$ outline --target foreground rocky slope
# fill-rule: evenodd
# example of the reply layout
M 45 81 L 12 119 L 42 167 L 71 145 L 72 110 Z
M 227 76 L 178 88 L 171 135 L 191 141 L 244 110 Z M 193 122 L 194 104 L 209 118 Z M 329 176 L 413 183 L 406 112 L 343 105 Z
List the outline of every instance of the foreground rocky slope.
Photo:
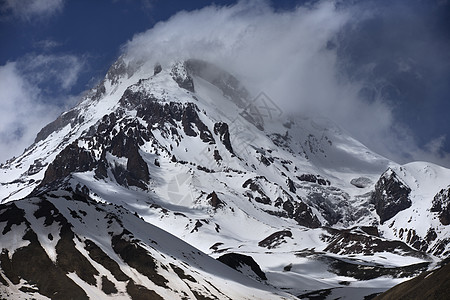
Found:
M 78 105 L 44 128 L 23 155 L 1 166 L 0 175 L 4 229 L 2 247 L 2 283 L 7 282 L 4 293 L 21 292 L 48 296 L 53 290 L 44 292 L 26 268 L 12 268 L 15 253 L 41 251 L 36 239 L 47 253 L 53 253 L 42 266 L 54 265 L 63 279 L 74 283 L 73 288 L 88 295 L 93 286 L 106 298 L 103 284 L 125 297 L 132 296 L 129 290 L 138 285 L 163 297 L 189 298 L 196 293 L 219 298 L 231 297 L 215 281 L 220 274 L 195 277 L 191 267 L 206 268 L 196 259 L 185 261 L 186 269 L 174 262 L 164 247 L 153 246 L 143 228 L 159 228 L 181 239 L 202 252 L 229 264 L 240 273 L 271 286 L 266 289 L 256 283 L 257 292 L 242 290 L 236 285 L 236 294 L 255 298 L 279 288 L 295 296 L 314 297 L 315 293 L 325 294 L 329 297 L 376 294 L 411 276 L 418 274 L 449 254 L 450 231 L 448 227 L 450 170 L 432 164 L 417 162 L 401 166 L 374 153 L 327 120 L 285 115 L 264 92 L 253 98 L 236 78 L 214 65 L 196 60 L 159 65 L 154 62 L 137 63 L 121 57 L 111 68 L 104 80 L 86 95 Z M 60 225 L 52 236 L 68 235 L 66 244 L 74 246 L 94 268 L 87 267 L 91 274 L 82 275 L 77 265 L 57 261 L 58 241 L 51 242 L 47 228 L 37 232 L 35 219 L 42 223 L 38 207 L 54 205 L 64 215 L 66 226 Z M 136 269 L 139 274 L 134 277 L 123 271 L 127 278 L 120 282 L 108 268 L 98 269 L 89 255 L 88 244 L 97 247 L 118 264 Z M 121 255 L 121 248 L 133 247 L 147 259 L 158 279 L 169 282 L 154 285 L 149 277 Z M 118 217 L 123 214 L 137 222 L 130 228 L 117 221 L 116 231 L 107 229 L 104 214 Z M 90 219 L 88 234 L 74 225 Z M 47 252 L 45 242 L 53 245 Z M 177 239 L 165 233 L 168 240 Z M 94 237 L 103 240 L 103 247 Z M 27 284 L 17 280 L 25 277 Z M 253 265 L 259 266 L 264 276 Z
M 287 299 L 292 297 L 246 277 L 171 235 L 145 222 L 140 218 L 119 206 L 99 203 L 89 198 L 84 187 L 74 187 L 65 182 L 64 187 L 0 206 L 0 223 L 2 252 L 0 256 L 1 269 L 0 274 L 0 296 L 9 299 L 49 298 L 54 299 L 252 299 L 258 298 Z
M 432 271 L 426 272 L 415 278 L 407 281 L 398 285 L 377 297 L 373 300 L 399 299 L 397 300 L 406 299 L 416 300 L 423 299 L 432 299 L 441 300 L 448 299 L 448 292 L 450 289 L 450 264 L 445 265 Z

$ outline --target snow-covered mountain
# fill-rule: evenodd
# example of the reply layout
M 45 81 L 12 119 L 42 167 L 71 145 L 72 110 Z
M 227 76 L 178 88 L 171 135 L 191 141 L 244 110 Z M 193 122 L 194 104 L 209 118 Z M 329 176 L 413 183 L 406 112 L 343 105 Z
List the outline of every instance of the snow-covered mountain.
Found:
M 30 295 L 66 299 L 71 292 L 87 297 L 161 298 L 174 299 L 241 299 L 340 297 L 359 299 L 382 291 L 433 266 L 450 252 L 450 170 L 429 163 L 421 162 L 399 165 L 371 151 L 328 120 L 286 114 L 264 93 L 254 96 L 232 75 L 212 64 L 194 59 L 160 65 L 150 61 L 140 63 L 121 57 L 111 68 L 102 82 L 86 94 L 78 105 L 41 130 L 34 143 L 22 155 L 7 162 L 0 168 L 0 212 L 1 246 L 0 295 L 26 298 Z M 58 280 L 43 280 L 38 273 L 47 270 Z M 34 255 L 40 259 L 31 268 L 27 263 Z

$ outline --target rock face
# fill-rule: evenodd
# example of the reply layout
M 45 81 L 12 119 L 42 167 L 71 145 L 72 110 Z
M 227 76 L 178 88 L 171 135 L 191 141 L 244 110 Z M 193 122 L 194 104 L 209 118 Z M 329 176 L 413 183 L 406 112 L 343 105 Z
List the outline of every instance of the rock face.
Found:
M 396 286 L 376 297 L 374 300 L 388 300 L 392 299 L 405 300 L 419 300 L 426 299 L 445 300 L 449 298 L 450 282 L 450 263 L 435 270 L 422 273 L 421 275 L 408 281 L 402 283 Z
M 262 271 L 260 267 L 251 256 L 235 253 L 228 253 L 221 256 L 217 260 L 242 273 L 244 268 L 250 268 L 258 278 L 263 280 L 267 280 L 266 274 Z
M 438 215 L 440 222 L 444 225 L 450 225 L 450 187 L 446 189 L 442 189 L 434 198 L 432 203 L 431 212 L 435 212 L 439 214 Z
M 351 184 L 359 188 L 365 188 L 371 185 L 372 183 L 372 182 L 369 178 L 363 177 L 357 177 L 359 178 L 355 178 L 350 181 Z
M 179 87 L 187 90 L 191 92 L 194 92 L 194 83 L 192 77 L 191 77 L 186 69 L 186 63 L 184 62 L 177 62 L 172 68 L 171 73 L 172 77 L 177 83 Z
M 392 169 L 389 169 L 385 172 L 384 172 L 376 184 L 372 197 L 372 201 L 375 205 L 376 211 L 380 218 L 381 225 L 399 212 L 408 208 L 411 206 L 411 200 L 408 198 L 411 190 L 399 177 Z
M 272 234 L 258 243 L 258 246 L 263 247 L 265 247 L 269 249 L 275 248 L 286 242 L 285 238 L 292 238 L 292 232 L 287 230 L 282 230 L 284 231 L 279 231 Z
M 320 175 L 307 174 L 303 174 L 297 177 L 300 181 L 304 181 L 312 183 L 316 183 L 320 185 L 330 185 L 330 181 L 322 178 L 321 177 Z
M 103 179 L 108 176 L 107 170 L 110 169 L 116 181 L 123 186 L 135 186 L 146 190 L 146 184 L 150 178 L 147 163 L 144 161 L 139 152 L 139 146 L 145 140 L 149 140 L 146 129 L 134 122 L 128 119 L 122 120 L 122 125 L 120 130 L 115 130 L 116 135 L 112 137 L 104 132 L 111 132 L 116 125 L 117 116 L 113 113 L 104 117 L 97 127 L 90 128 L 93 135 L 78 139 L 62 150 L 48 167 L 40 186 L 43 186 L 61 180 L 73 173 L 90 171 L 94 170 L 97 177 Z M 120 161 L 124 163 L 116 163 Z

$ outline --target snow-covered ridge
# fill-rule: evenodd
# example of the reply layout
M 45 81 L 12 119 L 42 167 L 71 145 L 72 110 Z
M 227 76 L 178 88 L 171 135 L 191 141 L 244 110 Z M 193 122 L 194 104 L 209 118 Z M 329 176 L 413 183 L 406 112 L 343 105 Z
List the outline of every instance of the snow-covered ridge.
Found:
M 22 156 L 0 167 L 0 198 L 6 207 L 30 194 L 35 197 L 62 192 L 61 183 L 70 181 L 73 187 L 83 187 L 84 195 L 94 203 L 111 204 L 122 209 L 128 215 L 138 215 L 146 223 L 159 227 L 215 258 L 225 254 L 239 254 L 251 256 L 267 276 L 267 283 L 298 296 L 318 289 L 353 290 L 367 285 L 382 290 L 422 270 L 449 253 L 449 228 L 442 221 L 448 200 L 445 191 L 449 184 L 450 170 L 435 165 L 419 162 L 401 166 L 373 152 L 327 120 L 304 117 L 283 116 L 283 122 L 262 116 L 261 98 L 251 96 L 233 76 L 205 62 L 190 60 L 162 66 L 151 62 L 136 64 L 119 59 L 101 83 L 74 108 L 52 124 Z M 58 231 L 57 226 L 35 230 L 47 256 L 54 262 Z M 27 243 L 4 234 L 9 253 L 16 252 Z M 85 288 L 86 281 L 71 271 L 70 279 Z M 90 235 L 106 234 L 107 230 L 97 230 L 94 218 Z M 249 265 L 241 265 L 236 269 L 251 274 Z M 45 239 L 48 230 L 54 238 L 51 243 Z M 17 227 L 17 234 L 21 235 L 26 229 Z M 439 209 L 434 199 L 439 192 Z M 74 222 L 84 219 L 71 216 Z

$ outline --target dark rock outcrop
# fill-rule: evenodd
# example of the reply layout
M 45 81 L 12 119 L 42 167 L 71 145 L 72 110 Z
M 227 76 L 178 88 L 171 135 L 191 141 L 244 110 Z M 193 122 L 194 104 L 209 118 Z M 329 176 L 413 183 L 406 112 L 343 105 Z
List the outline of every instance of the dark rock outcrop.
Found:
M 257 202 L 264 204 L 271 204 L 272 202 L 270 198 L 266 195 L 262 187 L 258 182 L 259 177 L 257 178 L 251 178 L 245 181 L 243 185 L 241 186 L 244 188 L 248 188 L 253 192 L 248 192 L 245 194 L 250 200 L 254 199 Z
M 144 161 L 139 152 L 139 144 L 148 139 L 145 128 L 139 128 L 143 130 L 134 130 L 141 125 L 132 121 L 127 123 L 121 131 L 116 131 L 114 136 L 110 138 L 111 129 L 115 124 L 115 117 L 111 116 L 105 116 L 97 128 L 97 132 L 91 137 L 74 141 L 60 152 L 52 163 L 48 166 L 41 184 L 43 186 L 64 178 L 75 172 L 82 172 L 94 170 L 98 178 L 106 178 L 109 165 L 105 154 L 110 153 L 119 158 L 123 157 L 127 159 L 126 166 L 112 166 L 112 172 L 118 183 L 127 186 L 135 186 L 146 190 L 146 183 L 150 178 L 147 163 Z M 79 143 L 88 144 L 87 148 L 79 146 Z M 101 153 L 100 157 L 96 157 L 95 150 Z
M 284 231 L 279 231 L 272 234 L 264 239 L 258 243 L 258 246 L 263 247 L 265 247 L 269 249 L 275 248 L 282 244 L 282 243 L 286 243 L 285 238 L 287 237 L 292 238 L 292 232 L 288 230 L 282 230 Z
M 363 177 L 357 177 L 359 178 L 354 178 L 349 182 L 356 187 L 360 188 L 364 188 L 369 187 L 373 183 L 369 178 Z
M 413 249 L 405 243 L 400 241 L 394 241 L 386 240 L 370 234 L 366 234 L 361 228 L 345 229 L 337 230 L 339 229 L 326 228 L 330 234 L 325 240 L 330 244 L 323 250 L 326 251 L 342 255 L 355 254 L 357 253 L 367 255 L 374 255 L 375 253 L 386 252 L 401 254 L 406 254 L 422 258 L 426 258 L 426 255 L 422 252 Z
M 214 191 L 207 196 L 207 200 L 208 200 L 210 205 L 215 209 L 216 209 L 220 208 L 224 206 L 224 202 L 220 200 L 216 193 Z
M 438 215 L 440 222 L 444 225 L 450 225 L 450 187 L 446 189 L 442 189 L 434 198 L 432 202 L 432 206 L 430 211 L 438 213 Z
M 226 148 L 231 154 L 235 154 L 234 153 L 230 140 L 230 136 L 228 124 L 224 122 L 219 122 L 214 124 L 214 133 L 217 135 L 219 135 L 220 140 Z
M 76 109 L 72 109 L 62 114 L 54 121 L 50 123 L 40 130 L 36 137 L 35 142 L 36 143 L 47 138 L 49 135 L 61 129 L 67 125 L 70 124 L 74 125 L 83 121 L 83 117 L 78 115 L 78 111 Z
M 325 186 L 325 185 L 329 185 L 331 184 L 330 181 L 323 178 L 322 179 L 320 175 L 307 174 L 303 174 L 299 176 L 297 176 L 297 178 L 298 180 L 312 183 L 317 183 L 317 184 Z
M 402 283 L 377 296 L 374 300 L 388 300 L 392 299 L 403 300 L 420 300 L 424 299 L 445 300 L 449 298 L 450 284 L 450 264 L 448 264 L 435 270 L 424 272 L 417 277 Z
M 48 167 L 45 173 L 45 175 L 41 183 L 43 185 L 54 182 L 59 179 L 62 179 L 71 174 L 75 172 L 83 172 L 91 170 L 95 167 L 95 160 L 92 156 L 90 152 L 85 149 L 78 146 L 78 141 L 75 141 L 60 152 L 52 163 Z
M 307 204 L 301 201 L 297 202 L 298 201 L 288 201 L 290 200 L 284 202 L 282 207 L 286 211 L 289 218 L 296 220 L 299 225 L 304 226 L 310 228 L 317 228 L 321 226 L 320 222 L 311 209 Z
M 187 90 L 191 92 L 194 92 L 194 83 L 192 78 L 189 74 L 186 68 L 186 63 L 184 62 L 178 62 L 173 66 L 171 71 L 171 75 L 173 79 L 178 85 L 179 87 Z
M 219 261 L 240 272 L 242 267 L 246 266 L 250 267 L 253 272 L 257 275 L 257 277 L 263 280 L 267 280 L 267 278 L 265 274 L 261 269 L 260 267 L 251 256 L 235 253 L 228 253 L 223 255 L 218 258 Z
M 385 172 L 384 172 L 378 181 L 375 186 L 375 190 L 372 195 L 371 201 L 375 204 L 376 211 L 380 218 L 381 224 L 395 216 L 397 213 L 410 207 L 412 203 L 409 197 L 411 190 L 398 176 L 392 169 L 389 169 Z

